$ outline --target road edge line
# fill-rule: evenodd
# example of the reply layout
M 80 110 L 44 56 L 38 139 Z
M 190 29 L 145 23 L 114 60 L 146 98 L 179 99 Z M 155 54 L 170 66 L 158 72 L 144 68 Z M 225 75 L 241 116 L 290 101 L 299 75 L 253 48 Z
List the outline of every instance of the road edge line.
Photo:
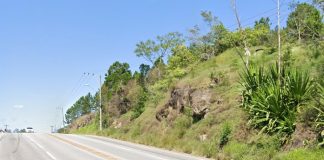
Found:
M 71 145 L 81 150 L 88 152 L 97 156 L 106 160 L 118 160 L 117 158 L 112 155 L 107 154 L 97 150 L 91 147 L 86 146 L 73 141 L 69 140 L 66 139 L 52 134 L 47 134 L 50 136 L 56 139 Z

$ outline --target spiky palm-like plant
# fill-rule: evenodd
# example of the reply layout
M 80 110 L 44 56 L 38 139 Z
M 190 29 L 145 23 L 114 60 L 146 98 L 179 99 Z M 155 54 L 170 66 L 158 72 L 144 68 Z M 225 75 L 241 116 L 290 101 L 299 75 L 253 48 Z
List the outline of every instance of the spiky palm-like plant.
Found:
M 249 123 L 253 126 L 269 133 L 278 132 L 282 132 L 290 134 L 294 131 L 297 108 L 303 105 L 310 100 L 314 89 L 314 83 L 311 81 L 307 72 L 302 72 L 297 70 L 293 71 L 284 67 L 282 68 L 279 77 L 278 67 L 272 66 L 265 70 L 263 67 L 246 69 L 241 75 L 241 84 L 243 87 L 243 101 L 242 106 L 248 113 L 250 118 Z

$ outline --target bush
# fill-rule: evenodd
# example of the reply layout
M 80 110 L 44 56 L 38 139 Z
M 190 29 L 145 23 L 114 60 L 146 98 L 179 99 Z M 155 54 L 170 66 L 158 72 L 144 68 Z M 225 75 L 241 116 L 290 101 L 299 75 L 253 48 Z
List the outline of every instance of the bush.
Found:
M 192 124 L 192 118 L 187 116 L 188 115 L 183 115 L 179 117 L 174 121 L 174 126 L 177 138 L 182 138 L 186 132 L 186 131 Z
M 137 103 L 134 107 L 135 108 L 132 108 L 131 120 L 133 120 L 137 118 L 144 112 L 145 108 L 145 104 L 147 100 L 147 93 L 144 89 L 139 95 L 139 99 Z
M 310 100 L 314 91 L 314 84 L 311 80 L 307 72 L 291 71 L 290 69 L 283 67 L 280 76 L 279 75 L 277 67 L 272 66 L 267 70 L 265 70 L 261 67 L 257 69 L 252 68 L 250 69 L 246 69 L 241 75 L 243 90 L 243 98 L 242 107 L 249 113 L 249 123 L 256 128 L 258 128 L 268 133 L 273 133 L 275 132 L 291 134 L 295 128 L 295 124 L 297 108 L 303 105 Z
M 265 49 L 264 52 L 265 54 L 270 55 L 274 53 L 275 51 L 276 53 L 276 48 L 272 47 L 269 47 Z
M 230 125 L 226 123 L 223 127 L 222 130 L 219 142 L 219 147 L 222 148 L 223 148 L 223 146 L 227 144 L 229 140 L 229 135 L 230 135 L 232 131 L 230 126 L 228 126 Z
M 319 131 L 322 131 L 324 128 L 324 87 L 320 85 L 319 85 L 315 88 L 317 88 L 317 92 L 318 92 L 316 99 L 315 97 L 316 102 L 316 106 L 314 107 L 318 112 L 318 114 L 315 121 L 316 123 L 316 129 L 317 127 Z

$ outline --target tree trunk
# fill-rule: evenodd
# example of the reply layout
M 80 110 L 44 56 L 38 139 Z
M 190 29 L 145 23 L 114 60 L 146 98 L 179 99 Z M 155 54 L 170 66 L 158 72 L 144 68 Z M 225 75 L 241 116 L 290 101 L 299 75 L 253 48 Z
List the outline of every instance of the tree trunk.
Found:
M 301 44 L 301 32 L 299 27 L 298 30 L 298 43 Z

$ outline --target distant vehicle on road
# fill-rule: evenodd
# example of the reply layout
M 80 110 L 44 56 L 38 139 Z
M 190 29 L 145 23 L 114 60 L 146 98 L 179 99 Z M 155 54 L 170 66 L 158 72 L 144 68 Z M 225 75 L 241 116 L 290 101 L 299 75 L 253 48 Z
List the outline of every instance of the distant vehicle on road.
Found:
M 26 132 L 29 133 L 34 133 L 34 131 L 32 127 L 27 127 Z

